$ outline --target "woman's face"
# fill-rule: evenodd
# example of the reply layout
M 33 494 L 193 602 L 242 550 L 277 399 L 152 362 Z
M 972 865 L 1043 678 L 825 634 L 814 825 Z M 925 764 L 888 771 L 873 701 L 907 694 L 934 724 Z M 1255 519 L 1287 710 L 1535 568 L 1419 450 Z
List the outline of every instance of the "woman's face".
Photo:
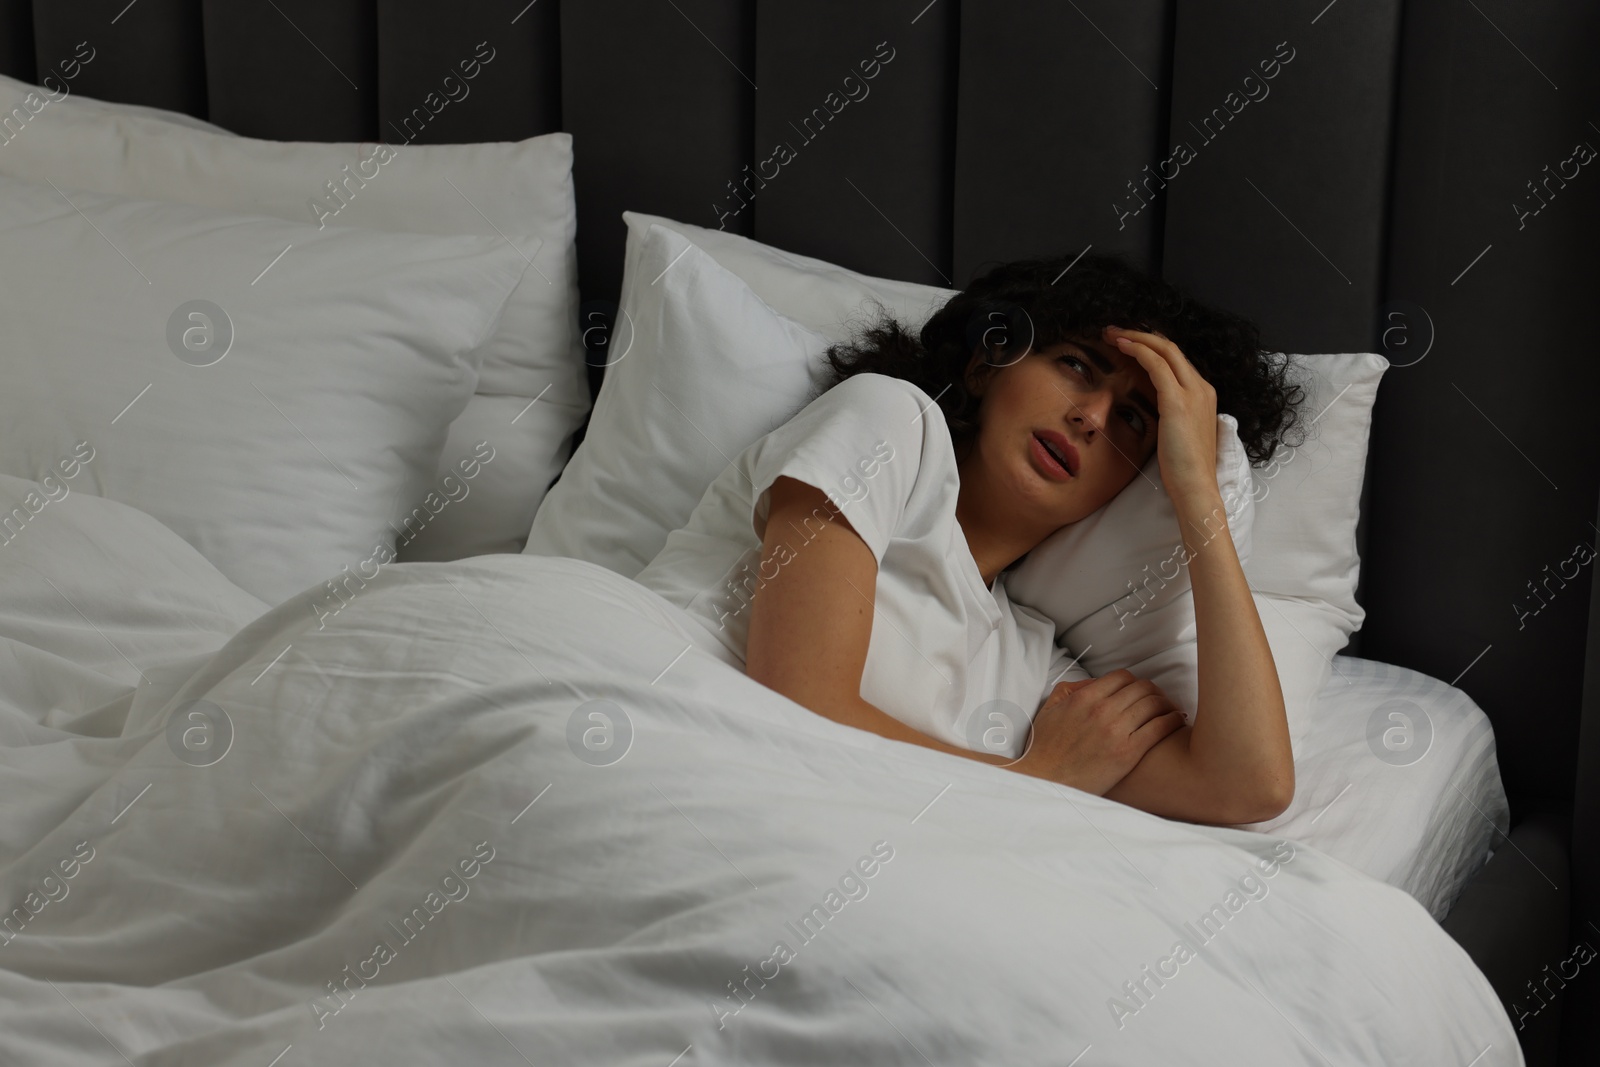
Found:
M 986 366 L 981 352 L 969 366 L 969 381 L 981 394 L 978 427 L 959 456 L 964 474 L 976 462 L 995 492 L 983 494 L 994 499 L 1015 500 L 1022 513 L 1039 516 L 1041 528 L 1053 529 L 1085 518 L 1112 499 L 1137 476 L 1157 447 L 1156 387 L 1138 361 L 1098 338 L 1064 342 L 1032 351 L 1010 363 Z M 1066 453 L 1071 474 L 1065 477 L 1042 450 L 1038 436 L 1056 434 L 1076 453 Z

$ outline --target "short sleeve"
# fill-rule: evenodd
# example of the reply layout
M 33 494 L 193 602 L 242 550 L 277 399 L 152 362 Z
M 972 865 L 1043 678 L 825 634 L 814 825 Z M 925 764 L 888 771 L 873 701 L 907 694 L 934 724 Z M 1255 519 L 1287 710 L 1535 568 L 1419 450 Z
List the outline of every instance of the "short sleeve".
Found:
M 1080 681 L 1089 679 L 1094 676 L 1083 667 L 1080 661 L 1081 657 L 1072 653 L 1070 649 L 1056 645 L 1046 676 L 1045 697 L 1059 684 L 1064 681 Z
M 915 384 L 878 373 L 860 373 L 839 382 L 751 448 L 746 456 L 753 497 L 751 528 L 759 542 L 770 510 L 770 488 L 779 476 L 788 476 L 822 490 L 871 550 L 879 565 L 910 504 L 927 460 L 946 454 L 953 469 L 953 452 L 940 408 Z

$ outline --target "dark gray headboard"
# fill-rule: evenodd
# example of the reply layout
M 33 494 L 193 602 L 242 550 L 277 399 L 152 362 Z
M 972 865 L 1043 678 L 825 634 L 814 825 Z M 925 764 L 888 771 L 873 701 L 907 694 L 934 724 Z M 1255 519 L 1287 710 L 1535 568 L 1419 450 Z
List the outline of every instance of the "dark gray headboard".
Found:
M 463 0 L 445 5 L 416 0 L 0 0 L 0 71 L 39 81 L 87 40 L 96 53 L 72 84 L 83 95 L 183 110 L 247 135 L 276 139 L 447 142 L 518 139 L 560 129 L 574 135 L 581 283 L 592 310 L 617 297 L 627 208 L 718 226 L 871 273 L 959 287 L 986 262 L 1085 247 L 1121 251 L 1207 298 L 1257 318 L 1269 347 L 1293 352 L 1384 351 L 1393 361 L 1376 406 L 1363 533 L 1365 629 L 1351 650 L 1457 682 L 1492 716 L 1514 817 L 1542 807 L 1572 810 L 1592 568 L 1551 580 L 1580 540 L 1594 546 L 1600 443 L 1589 430 L 1598 369 L 1589 310 L 1600 287 L 1600 164 L 1573 164 L 1575 144 L 1600 145 L 1599 5 L 1577 2 L 1517 5 L 1505 0 L 1064 0 L 807 0 Z M 465 97 L 438 107 L 449 75 L 485 41 L 494 52 Z

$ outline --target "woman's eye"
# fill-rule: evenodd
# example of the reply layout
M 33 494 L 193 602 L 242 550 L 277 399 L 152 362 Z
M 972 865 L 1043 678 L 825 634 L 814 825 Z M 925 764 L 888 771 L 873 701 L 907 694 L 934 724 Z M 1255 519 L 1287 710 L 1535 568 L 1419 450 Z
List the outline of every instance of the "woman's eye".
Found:
M 1146 424 L 1144 416 L 1134 408 L 1128 408 L 1122 413 L 1126 416 L 1131 416 L 1130 423 L 1139 435 L 1143 436 L 1146 431 Z M 1058 362 L 1075 364 L 1079 372 L 1087 381 L 1089 378 L 1087 363 L 1078 357 L 1070 354 L 1064 354 L 1058 357 Z

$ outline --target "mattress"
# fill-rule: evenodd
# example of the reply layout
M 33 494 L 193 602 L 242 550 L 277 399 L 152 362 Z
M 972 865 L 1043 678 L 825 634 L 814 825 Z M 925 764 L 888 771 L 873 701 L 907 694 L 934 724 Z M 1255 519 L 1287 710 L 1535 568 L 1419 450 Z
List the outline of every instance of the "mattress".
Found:
M 1336 655 L 1313 722 L 1296 743 L 1297 791 L 1292 805 L 1278 818 L 1248 827 L 1304 843 L 1411 894 L 1438 920 L 1442 920 L 1467 881 L 1487 860 L 1497 839 L 1509 830 L 1509 808 L 1498 767 L 1493 731 L 1487 716 L 1464 691 L 1413 669 L 1352 656 Z

